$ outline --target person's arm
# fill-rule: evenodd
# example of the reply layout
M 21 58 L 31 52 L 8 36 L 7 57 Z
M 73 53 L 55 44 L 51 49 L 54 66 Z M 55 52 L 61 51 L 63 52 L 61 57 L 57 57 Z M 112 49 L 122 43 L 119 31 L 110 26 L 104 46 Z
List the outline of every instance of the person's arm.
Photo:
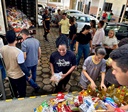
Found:
M 27 55 L 26 56 L 27 48 L 25 41 L 24 40 L 21 44 L 21 50 L 22 50 L 24 55 L 24 59 L 26 59 Z
M 71 67 L 68 71 L 68 72 L 62 75 L 62 79 L 63 79 L 68 75 L 74 70 L 76 66 L 75 65 Z
M 116 108 L 115 108 L 108 104 L 106 104 L 107 108 L 107 112 L 114 112 Z M 120 109 L 128 111 L 128 105 L 124 105 L 126 106 L 119 107 Z
M 74 34 L 72 38 L 72 43 L 75 38 L 76 34 Z
M 89 43 L 90 43 L 91 53 L 93 48 L 92 44 L 92 41 L 91 39 Z
M 119 108 L 122 108 L 120 109 L 127 110 L 128 112 L 128 104 Z
M 79 43 L 77 40 L 76 43 L 75 54 L 77 54 L 78 53 L 78 49 Z
M 87 70 L 82 70 L 82 71 L 85 76 L 91 83 L 91 87 L 94 91 L 96 87 L 96 86 L 95 82 L 93 80 L 86 71 Z
M 58 25 L 62 25 L 62 18 L 61 20 L 58 24 Z
M 41 55 L 41 48 L 39 46 L 38 51 L 38 59 L 40 59 Z
M 24 58 L 26 61 L 26 52 L 22 52 L 24 53 Z
M 68 73 L 66 73 L 62 75 L 62 79 L 69 75 L 70 73 L 71 75 L 71 73 L 76 67 L 76 55 L 75 57 L 74 53 L 70 54 L 71 57 L 70 58 L 70 60 L 69 60 L 72 66 L 71 67 L 67 72 Z
M 31 77 L 31 76 L 25 64 L 24 65 L 25 58 L 24 60 L 24 55 L 22 51 L 21 50 L 17 57 L 17 61 L 19 66 L 20 66 L 21 69 L 25 74 L 28 78 L 29 81 Z
M 117 43 L 116 45 L 112 45 L 114 46 L 110 49 L 114 49 L 113 50 L 118 48 L 118 47 Z
M 53 76 L 54 74 L 54 67 L 52 63 L 50 63 L 51 73 Z
M 107 89 L 104 83 L 105 76 L 105 72 L 102 72 L 101 75 L 101 88 L 104 88 L 106 90 Z
M 104 83 L 105 76 L 106 68 L 106 61 L 104 59 L 103 62 L 101 69 L 101 85 L 100 85 L 102 90 L 103 87 L 104 89 L 105 91 L 107 89 Z
M 27 68 L 24 63 L 20 63 L 19 65 L 21 69 L 25 74 L 28 78 L 29 81 L 31 78 L 31 76 Z

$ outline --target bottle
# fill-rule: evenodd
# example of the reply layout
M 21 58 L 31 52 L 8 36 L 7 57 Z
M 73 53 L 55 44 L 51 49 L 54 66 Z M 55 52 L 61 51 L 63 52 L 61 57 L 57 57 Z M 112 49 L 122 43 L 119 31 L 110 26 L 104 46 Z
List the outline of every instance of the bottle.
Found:
M 128 104 L 128 92 L 127 92 L 124 97 L 124 103 L 125 105 Z
M 88 85 L 87 90 L 88 95 L 92 95 L 93 93 L 93 91 L 90 85 Z
M 83 104 L 83 97 L 79 95 L 78 98 L 80 104 Z
M 112 90 L 111 92 L 112 89 L 111 86 L 109 86 L 106 92 L 106 96 L 109 97 L 111 97 Z
M 87 93 L 88 95 L 95 96 L 96 98 L 98 91 L 98 89 L 92 90 L 91 86 L 89 85 L 88 84 Z

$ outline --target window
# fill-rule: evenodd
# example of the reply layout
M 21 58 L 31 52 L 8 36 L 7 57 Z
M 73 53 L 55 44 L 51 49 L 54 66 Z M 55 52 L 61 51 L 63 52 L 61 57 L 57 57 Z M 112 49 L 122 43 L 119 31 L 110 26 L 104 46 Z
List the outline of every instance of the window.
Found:
M 112 7 L 113 4 L 111 3 L 107 3 L 107 1 L 104 5 L 104 11 L 109 11 L 107 12 L 111 11 Z
M 90 18 L 88 17 L 84 17 L 86 18 L 86 22 L 90 23 L 88 22 L 90 22 Z
M 49 2 L 61 2 L 61 0 L 49 0 Z
M 86 20 L 86 18 L 84 17 L 79 17 L 78 20 L 80 22 L 85 22 Z

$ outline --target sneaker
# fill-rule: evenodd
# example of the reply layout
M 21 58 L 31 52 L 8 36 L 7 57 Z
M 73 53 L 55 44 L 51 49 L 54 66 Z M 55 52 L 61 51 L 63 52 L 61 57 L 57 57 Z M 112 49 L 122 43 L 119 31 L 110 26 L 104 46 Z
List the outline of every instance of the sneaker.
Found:
M 39 93 L 38 92 L 40 89 L 39 85 L 36 89 L 35 87 L 35 93 Z
M 0 94 L 0 98 L 3 96 L 1 92 Z

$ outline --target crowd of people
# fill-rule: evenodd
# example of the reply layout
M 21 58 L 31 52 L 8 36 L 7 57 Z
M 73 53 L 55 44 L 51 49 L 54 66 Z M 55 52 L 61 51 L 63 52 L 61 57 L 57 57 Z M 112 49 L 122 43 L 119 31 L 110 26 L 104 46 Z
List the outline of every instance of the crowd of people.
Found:
M 113 84 L 117 87 L 121 85 L 125 85 L 128 86 L 128 80 L 127 82 L 128 74 L 128 64 L 127 66 L 128 60 L 128 39 L 126 38 L 120 41 L 119 45 L 115 34 L 114 30 L 110 30 L 106 38 L 103 27 L 104 25 L 104 21 L 99 21 L 97 29 L 95 20 L 91 20 L 90 25 L 85 25 L 81 31 L 77 34 L 77 25 L 73 16 L 69 20 L 66 13 L 60 14 L 60 10 L 58 10 L 58 25 L 60 26 L 58 29 L 59 38 L 56 42 L 57 49 L 55 52 L 51 53 L 50 60 L 51 75 L 62 72 L 62 77 L 58 84 L 55 87 L 55 92 L 66 91 L 65 87 L 70 79 L 71 74 L 78 66 L 83 53 L 84 59 L 81 74 L 80 81 L 79 81 L 82 89 L 86 90 L 89 84 L 94 91 L 97 87 L 95 80 L 101 75 L 101 79 L 99 79 L 100 83 L 100 87 L 106 91 L 108 86 Z M 24 29 L 20 33 L 24 40 L 21 45 L 21 50 L 16 47 L 17 39 L 15 32 L 13 30 L 7 31 L 6 36 L 7 42 L 8 40 L 8 45 L 2 46 L 0 50 L 4 61 L 7 73 L 14 92 L 15 97 L 26 97 L 26 81 L 30 82 L 29 83 L 35 90 L 37 93 L 40 88 L 36 83 L 36 72 L 38 61 L 41 55 L 41 50 L 39 41 L 31 36 L 28 30 Z M 50 19 L 49 14 L 47 9 L 43 16 L 44 37 L 47 42 L 48 40 L 47 35 L 50 30 Z M 123 109 L 128 110 L 128 106 L 120 107 Z M 114 109 L 112 107 L 108 106 L 109 111 Z M 30 76 L 30 69 L 32 74 Z

